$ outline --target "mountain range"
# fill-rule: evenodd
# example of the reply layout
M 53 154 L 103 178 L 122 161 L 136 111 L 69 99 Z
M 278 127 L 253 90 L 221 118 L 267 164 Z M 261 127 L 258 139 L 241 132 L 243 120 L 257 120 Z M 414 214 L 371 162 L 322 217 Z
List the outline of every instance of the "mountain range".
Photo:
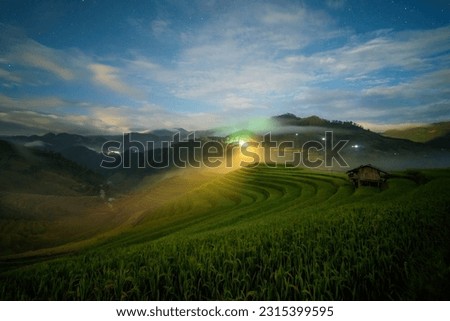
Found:
M 380 134 L 366 129 L 351 121 L 331 121 L 315 116 L 302 118 L 290 113 L 271 117 L 272 126 L 266 130 L 262 129 L 258 132 L 253 133 L 253 139 L 262 139 L 262 135 L 268 132 L 272 132 L 272 138 L 278 142 L 285 141 L 293 142 L 295 148 L 301 148 L 306 141 L 322 141 L 326 131 L 332 131 L 335 142 L 342 140 L 348 141 L 342 151 L 350 166 L 356 166 L 362 163 L 372 163 L 388 169 L 401 169 L 407 167 L 450 167 L 450 122 L 429 125 L 424 127 L 401 130 L 390 130 Z M 101 168 L 100 164 L 104 156 L 101 152 L 103 144 L 108 141 L 123 142 L 124 139 L 142 143 L 146 151 L 139 150 L 139 152 L 149 153 L 157 159 L 162 155 L 165 148 L 169 148 L 168 144 L 162 144 L 162 142 L 172 142 L 174 134 L 179 133 L 181 140 L 186 140 L 191 132 L 182 128 L 175 129 L 162 129 L 145 132 L 137 132 L 129 133 L 124 136 L 116 135 L 105 135 L 87 136 L 65 133 L 24 136 L 6 136 L 0 137 L 4 141 L 30 149 L 58 153 L 63 157 L 83 167 L 107 177 L 118 175 L 120 168 L 114 170 Z M 230 137 L 236 136 L 236 132 L 230 132 L 226 137 L 218 137 L 215 133 L 215 129 L 195 133 L 196 138 L 203 141 L 220 140 L 225 141 Z M 118 151 L 125 157 L 139 157 L 133 154 L 137 150 L 125 150 Z M 127 171 L 129 176 L 139 176 L 142 171 L 136 171 L 135 167 Z M 146 143 L 152 141 L 152 146 Z

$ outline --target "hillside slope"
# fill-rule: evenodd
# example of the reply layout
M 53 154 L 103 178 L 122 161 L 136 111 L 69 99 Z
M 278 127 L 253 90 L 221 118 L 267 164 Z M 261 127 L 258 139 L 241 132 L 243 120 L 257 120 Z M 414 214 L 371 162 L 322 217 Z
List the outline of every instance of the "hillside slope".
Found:
M 105 200 L 104 194 L 107 187 L 100 176 L 54 153 L 31 149 L 0 141 L 0 256 L 28 251 L 45 247 L 51 247 L 68 242 L 85 238 L 118 224 L 122 220 L 114 215 Z
M 419 185 L 406 174 L 399 173 L 389 181 L 389 188 L 382 191 L 372 188 L 354 189 L 343 174 L 287 168 L 268 168 L 262 166 L 234 171 L 202 184 L 154 210 L 144 210 L 136 223 L 115 236 L 102 240 L 75 255 L 8 271 L 0 274 L 0 298 L 5 299 L 122 300 L 329 300 L 448 299 L 450 295 L 450 253 L 448 247 L 450 227 L 448 212 L 450 200 L 445 188 L 450 182 L 450 172 L 446 170 L 422 172 L 428 178 Z
M 392 129 L 384 132 L 383 135 L 389 137 L 407 139 L 415 142 L 419 142 L 423 143 L 431 141 L 450 134 L 450 121 L 445 122 L 435 123 L 428 125 L 408 128 L 406 129 Z

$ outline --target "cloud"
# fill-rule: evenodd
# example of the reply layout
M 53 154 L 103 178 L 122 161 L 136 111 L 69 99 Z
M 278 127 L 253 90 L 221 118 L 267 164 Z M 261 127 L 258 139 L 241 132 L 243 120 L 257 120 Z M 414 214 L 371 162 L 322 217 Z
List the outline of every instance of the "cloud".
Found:
M 143 130 L 163 128 L 184 128 L 190 130 L 194 129 L 198 130 L 203 129 L 203 130 L 212 128 L 222 123 L 221 117 L 215 113 L 197 112 L 173 112 L 161 108 L 159 111 L 147 113 L 143 113 L 144 117 L 135 116 L 132 120 L 132 124 L 129 129 L 139 130 Z
M 397 99 L 401 98 L 419 100 L 435 100 L 437 96 L 442 99 L 446 97 L 450 99 L 450 69 L 443 69 L 418 76 L 412 80 L 395 85 L 389 86 L 376 86 L 363 90 L 363 94 L 368 97 L 375 97 L 379 99 Z
M 42 46 L 36 46 L 32 43 L 31 46 L 25 44 L 25 48 L 18 48 L 18 50 L 22 52 L 16 57 L 21 60 L 21 62 L 30 66 L 38 68 L 50 72 L 64 80 L 73 80 L 75 76 L 73 72 L 69 69 L 64 67 L 56 62 L 57 58 L 52 57 L 53 52 Z
M 285 50 L 297 50 L 309 44 L 315 39 L 326 39 L 335 34 L 334 30 L 327 31 L 330 18 L 320 12 L 310 11 L 298 6 L 284 8 L 271 5 L 261 5 L 253 8 L 251 18 L 247 16 L 248 12 L 230 11 L 211 21 L 182 35 L 183 46 L 170 65 L 164 65 L 138 54 L 129 64 L 130 69 L 144 76 L 147 83 L 158 83 L 164 86 L 169 93 L 177 98 L 208 104 L 213 109 L 221 108 L 222 111 L 265 108 L 274 96 L 284 96 L 296 86 L 312 80 L 313 76 L 298 70 L 289 69 L 289 65 L 275 57 Z M 314 29 L 314 37 L 311 35 Z
M 120 78 L 120 69 L 108 65 L 96 63 L 88 66 L 93 74 L 93 78 L 94 83 L 98 84 L 118 93 L 136 97 L 141 97 L 141 93 L 136 89 L 129 86 L 123 82 Z
M 424 126 L 427 124 L 425 123 L 396 123 L 384 124 L 365 122 L 360 122 L 359 125 L 363 126 L 363 128 L 369 129 L 373 131 L 381 133 L 391 129 L 394 129 L 399 130 L 411 128 Z
M 26 85 L 38 86 L 53 84 L 61 80 L 65 82 L 83 81 L 87 78 L 91 78 L 94 83 L 113 91 L 121 95 L 127 95 L 134 98 L 142 99 L 142 92 L 135 88 L 123 82 L 124 70 L 120 68 L 120 60 L 118 57 L 110 59 L 118 66 L 113 66 L 98 62 L 98 57 L 87 55 L 80 50 L 74 48 L 63 50 L 54 49 L 43 45 L 36 41 L 25 36 L 18 30 L 9 27 L 5 29 L 6 33 L 0 36 L 0 44 L 6 48 L 4 54 L 0 54 L 0 64 L 14 66 L 15 74 L 0 68 L 0 78 L 4 78 L 11 83 L 13 82 L 25 85 L 23 82 L 26 81 Z M 47 72 L 51 75 L 56 76 L 56 80 L 45 74 L 41 74 L 34 72 L 30 72 L 37 70 Z
M 100 106 L 98 107 L 94 107 L 90 109 L 90 117 L 91 117 L 99 122 L 101 119 L 102 129 L 108 132 L 112 131 L 121 132 L 127 132 L 132 124 L 130 119 L 130 115 L 132 115 L 130 108 L 118 106 Z
M 4 109 L 21 110 L 44 110 L 53 109 L 59 107 L 67 106 L 69 103 L 55 96 L 41 97 L 23 98 L 25 97 L 15 98 L 1 94 L 0 95 L 0 108 Z
M 18 83 L 22 82 L 22 80 L 20 76 L 11 72 L 0 68 L 0 78 L 3 79 L 11 84 L 12 83 Z
M 145 103 L 138 107 L 99 105 L 88 103 L 77 103 L 78 114 L 66 113 L 64 109 L 55 109 L 50 112 L 45 108 L 38 108 L 34 110 L 18 109 L 13 108 L 27 102 L 25 99 L 14 101 L 15 106 L 4 108 L 1 102 L 7 100 L 0 95 L 0 122 L 1 126 L 0 133 L 5 134 L 41 134 L 49 132 L 65 132 L 83 134 L 116 134 L 134 131 L 143 131 L 160 128 L 177 128 L 182 127 L 188 129 L 208 129 L 217 125 L 221 124 L 220 116 L 213 113 L 191 112 L 177 112 L 169 111 L 157 105 Z M 28 107 L 36 105 L 30 101 Z
M 32 111 L 20 111 L 2 112 L 0 119 L 3 127 L 9 129 L 9 131 L 3 134 L 10 134 L 10 130 L 13 129 L 15 133 L 28 134 L 42 134 L 50 132 L 65 132 L 91 134 L 96 133 L 91 129 L 93 129 L 89 118 L 85 116 L 65 115 L 46 114 L 44 113 Z
M 440 64 L 445 63 L 449 56 L 450 44 L 447 40 L 450 35 L 450 27 L 429 30 L 407 31 L 401 32 L 383 31 L 373 33 L 358 37 L 352 37 L 353 41 L 335 49 L 321 52 L 311 55 L 292 55 L 285 58 L 287 62 L 291 64 L 291 68 L 302 69 L 309 73 L 326 76 L 326 78 L 337 78 L 341 79 L 350 78 L 356 79 L 371 78 L 370 75 L 374 75 L 379 78 L 378 72 L 389 70 L 400 72 L 410 71 L 415 72 L 421 72 L 436 68 Z
M 170 23 L 168 20 L 159 19 L 155 19 L 151 24 L 151 28 L 152 32 L 155 37 L 159 37 L 167 31 L 168 31 Z
M 326 4 L 329 8 L 334 9 L 341 9 L 345 6 L 347 1 L 345 0 L 326 0 Z
M 450 27 L 431 30 L 408 31 L 395 33 L 391 32 L 383 36 L 377 37 L 363 43 L 352 48 L 348 46 L 338 53 L 341 53 L 340 59 L 347 68 L 354 71 L 360 69 L 366 73 L 386 68 L 392 67 L 404 70 L 413 70 L 418 71 L 433 68 L 433 56 L 445 54 L 450 50 L 450 43 L 447 41 L 450 36 Z
M 229 116 L 232 112 L 264 110 L 273 114 L 285 112 L 288 108 L 293 112 L 317 114 L 327 118 L 359 120 L 379 120 L 390 115 L 401 117 L 393 110 L 406 108 L 421 113 L 436 98 L 426 94 L 425 77 L 431 77 L 429 87 L 435 89 L 435 95 L 442 95 L 448 85 L 448 75 L 437 71 L 449 62 L 450 43 L 446 40 L 450 35 L 450 27 L 427 30 L 418 30 L 395 32 L 391 30 L 380 30 L 360 35 L 352 34 L 347 30 L 337 32 L 332 18 L 323 13 L 301 6 L 282 7 L 269 4 L 264 4 L 252 9 L 252 18 L 244 17 L 248 12 L 229 11 L 224 13 L 220 17 L 182 35 L 184 45 L 168 66 L 142 54 L 129 61 L 128 68 L 141 74 L 150 88 L 160 88 L 174 97 L 211 106 L 209 110 Z M 321 50 L 321 41 L 336 40 L 339 45 L 327 50 Z M 411 104 L 406 100 L 408 92 L 420 98 L 429 97 L 420 103 Z M 401 84 L 423 76 L 422 84 Z M 342 1 L 333 1 L 328 4 L 338 8 L 346 3 Z M 389 91 L 394 98 L 389 104 L 383 105 Z M 383 91 L 384 98 L 377 102 L 374 95 Z M 303 49 L 308 46 L 318 46 L 313 51 Z
M 318 52 L 311 55 L 299 55 L 281 54 L 285 49 L 301 51 L 303 46 L 317 40 L 340 37 L 332 28 L 331 19 L 322 13 L 318 13 L 302 7 L 284 9 L 270 5 L 264 5 L 253 11 L 253 18 L 249 21 L 241 18 L 240 14 L 235 12 L 223 15 L 218 21 L 209 24 L 202 29 L 194 30 L 184 38 L 190 45 L 183 49 L 170 69 L 154 62 L 146 63 L 145 58 L 140 57 L 135 61 L 135 65 L 147 66 L 151 80 L 165 84 L 175 96 L 185 99 L 197 100 L 221 107 L 225 110 L 247 108 L 258 108 L 274 98 L 293 96 L 291 93 L 304 86 L 321 88 L 326 93 L 321 84 L 328 81 L 363 82 L 369 86 L 391 81 L 388 77 L 382 79 L 377 73 L 392 69 L 405 70 L 426 70 L 434 66 L 429 57 L 435 57 L 450 49 L 450 45 L 444 40 L 448 35 L 448 28 L 424 31 L 399 32 L 383 31 L 352 38 L 351 42 L 332 50 Z M 320 36 L 312 40 L 312 34 Z M 309 31 L 316 28 L 314 33 Z M 329 102 L 335 103 L 332 98 Z
M 92 106 L 83 114 L 67 114 L 55 111 L 51 113 L 38 111 L 24 110 L 6 110 L 0 113 L 0 122 L 10 134 L 10 130 L 14 129 L 16 133 L 19 132 L 22 134 L 41 134 L 49 132 L 61 133 L 62 132 L 76 133 L 85 135 L 94 134 L 112 134 L 127 131 L 128 127 L 122 125 L 127 122 L 127 117 L 124 111 L 123 119 L 114 119 L 114 113 L 117 107 L 99 106 Z M 97 113 L 95 109 L 101 109 L 104 113 Z
M 160 108 L 159 111 L 147 113 L 149 114 L 143 113 L 144 117 L 140 117 L 136 116 L 132 121 L 133 125 L 129 128 L 138 131 L 162 128 L 184 128 L 188 130 L 204 130 L 212 128 L 219 125 L 224 121 L 220 116 L 213 112 L 175 112 Z
M 33 68 L 48 72 L 57 77 L 66 81 L 73 80 L 75 77 L 75 73 L 69 68 L 67 66 L 68 59 L 70 63 L 70 57 L 63 51 L 58 50 L 45 46 L 34 40 L 27 37 L 17 30 L 3 25 L 2 35 L 0 37 L 0 44 L 4 49 L 3 54 L 0 55 L 3 61 L 10 63 Z
M 309 87 L 299 88 L 293 99 L 292 105 L 303 115 L 315 113 L 326 118 L 344 119 L 370 123 L 392 122 L 396 123 L 411 122 L 421 122 L 448 119 L 450 108 L 450 71 L 446 69 L 419 75 L 402 83 L 389 86 L 383 85 L 378 85 L 366 87 L 326 89 L 319 87 Z M 360 81 L 365 82 L 365 77 Z
M 237 96 L 233 94 L 229 94 L 220 102 L 224 107 L 226 111 L 228 107 L 230 109 L 235 109 L 239 110 L 244 109 L 248 109 L 255 108 L 255 103 L 252 99 L 240 96 Z

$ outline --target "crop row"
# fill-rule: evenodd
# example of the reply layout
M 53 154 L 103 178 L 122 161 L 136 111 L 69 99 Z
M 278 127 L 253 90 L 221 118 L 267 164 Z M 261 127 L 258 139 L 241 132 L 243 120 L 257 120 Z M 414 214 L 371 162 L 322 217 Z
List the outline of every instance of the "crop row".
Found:
M 96 246 L 85 252 L 26 267 L 0 274 L 0 299 L 114 300 L 325 300 L 448 299 L 450 255 L 448 248 L 450 240 L 450 198 L 446 190 L 449 178 L 436 178 L 420 186 L 401 179 L 393 181 L 390 189 L 381 192 L 375 189 L 354 190 L 342 176 L 291 169 L 247 168 L 229 174 L 219 180 L 199 188 L 148 216 L 134 229 Z

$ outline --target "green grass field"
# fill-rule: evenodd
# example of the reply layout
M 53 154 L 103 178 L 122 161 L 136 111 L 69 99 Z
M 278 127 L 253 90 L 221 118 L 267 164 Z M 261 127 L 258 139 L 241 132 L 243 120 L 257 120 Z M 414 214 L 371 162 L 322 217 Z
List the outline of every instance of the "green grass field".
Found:
M 154 209 L 141 212 L 134 222 L 114 234 L 93 240 L 86 246 L 70 253 L 44 257 L 19 257 L 1 260 L 0 299 L 5 300 L 395 300 L 450 299 L 450 170 L 422 171 L 425 180 L 417 183 L 401 173 L 389 181 L 389 188 L 382 191 L 375 188 L 354 189 L 344 174 L 291 168 L 270 168 L 262 167 L 245 168 L 218 176 Z

